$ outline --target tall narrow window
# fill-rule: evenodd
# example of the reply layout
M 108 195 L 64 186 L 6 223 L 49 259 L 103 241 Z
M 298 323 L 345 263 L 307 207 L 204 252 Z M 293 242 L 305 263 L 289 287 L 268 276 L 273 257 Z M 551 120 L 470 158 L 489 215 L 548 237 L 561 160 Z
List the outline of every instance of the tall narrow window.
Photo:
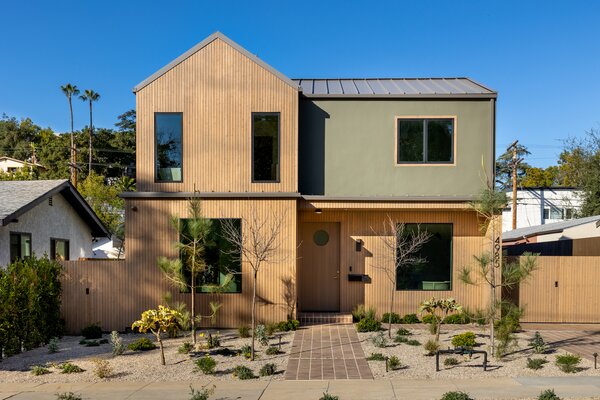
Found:
M 454 159 L 453 149 L 454 135 L 454 119 L 405 119 L 399 118 L 397 126 L 397 163 L 452 163 Z
M 182 148 L 183 122 L 182 113 L 155 113 L 155 175 L 156 181 L 169 182 L 182 182 Z
M 60 260 L 69 260 L 69 241 L 64 239 L 51 239 L 50 244 L 50 253 L 51 259 Z
M 14 261 L 18 259 L 23 259 L 27 257 L 31 257 L 32 253 L 31 238 L 31 234 L 27 233 L 20 233 L 10 232 L 10 260 Z
M 279 182 L 279 139 L 280 121 L 279 123 L 280 113 L 252 113 L 252 178 L 253 182 Z

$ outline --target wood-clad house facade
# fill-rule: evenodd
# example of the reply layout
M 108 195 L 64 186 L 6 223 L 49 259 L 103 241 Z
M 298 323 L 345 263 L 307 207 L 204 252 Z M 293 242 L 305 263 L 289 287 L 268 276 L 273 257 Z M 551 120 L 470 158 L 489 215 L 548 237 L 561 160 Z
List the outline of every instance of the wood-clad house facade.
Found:
M 465 78 L 445 80 L 364 82 L 357 80 L 323 81 L 290 80 L 221 34 L 217 32 L 135 87 L 137 113 L 137 192 L 126 194 L 126 261 L 98 267 L 98 273 L 73 276 L 73 285 L 84 284 L 115 299 L 107 321 L 95 319 L 97 305 L 80 312 L 70 329 L 92 322 L 100 322 L 104 329 L 124 329 L 143 310 L 161 303 L 164 293 L 170 290 L 176 300 L 189 302 L 189 296 L 170 286 L 156 266 L 159 256 L 178 257 L 172 243 L 179 239 L 170 222 L 173 215 L 186 219 L 188 197 L 200 197 L 204 216 L 214 219 L 239 219 L 253 215 L 268 220 L 282 220 L 276 255 L 258 274 L 259 320 L 269 322 L 285 320 L 292 305 L 297 312 L 320 312 L 349 313 L 358 303 L 376 307 L 379 314 L 386 312 L 391 284 L 378 268 L 386 261 L 382 225 L 386 219 L 432 228 L 443 250 L 421 268 L 421 277 L 404 277 L 404 286 L 398 288 L 395 311 L 401 314 L 415 313 L 420 302 L 431 297 L 453 297 L 470 309 L 485 306 L 488 294 L 484 289 L 459 283 L 458 271 L 487 245 L 476 215 L 467 205 L 493 175 L 494 155 L 495 93 Z M 218 294 L 203 293 L 196 297 L 200 309 L 206 313 L 209 301 L 217 300 L 222 304 L 216 326 L 235 327 L 249 322 L 253 279 L 248 263 L 243 261 L 235 291 Z M 371 84 L 368 94 L 361 84 Z M 241 223 L 242 236 L 249 228 Z

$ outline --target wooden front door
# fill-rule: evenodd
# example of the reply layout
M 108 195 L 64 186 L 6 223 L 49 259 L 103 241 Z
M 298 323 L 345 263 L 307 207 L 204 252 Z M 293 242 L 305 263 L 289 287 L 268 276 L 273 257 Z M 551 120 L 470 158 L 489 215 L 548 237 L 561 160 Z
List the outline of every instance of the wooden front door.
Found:
M 338 312 L 340 308 L 340 265 L 339 261 L 340 245 L 340 223 L 328 223 L 302 223 L 300 237 L 301 237 L 300 282 L 300 306 L 302 311 L 321 311 Z

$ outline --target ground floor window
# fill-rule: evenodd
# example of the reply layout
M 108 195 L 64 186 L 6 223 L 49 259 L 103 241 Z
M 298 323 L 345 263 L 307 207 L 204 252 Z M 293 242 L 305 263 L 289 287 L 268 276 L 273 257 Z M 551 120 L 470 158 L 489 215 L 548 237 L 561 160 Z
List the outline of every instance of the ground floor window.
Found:
M 50 242 L 50 253 L 51 259 L 58 260 L 69 260 L 69 241 L 64 239 L 56 239 L 52 238 Z
M 31 238 L 31 233 L 24 233 L 10 232 L 10 260 L 14 261 L 18 259 L 23 259 L 27 257 L 31 257 L 32 253 Z
M 453 224 L 405 224 L 405 230 L 407 235 L 413 235 L 418 229 L 429 232 L 431 236 L 427 242 L 423 245 L 418 254 L 423 261 L 421 263 L 401 268 L 397 273 L 397 290 L 452 290 L 452 246 Z
M 204 250 L 204 259 L 206 267 L 198 276 L 198 281 L 196 282 L 197 292 L 212 292 L 211 285 L 224 285 L 228 274 L 233 274 L 233 280 L 221 291 L 227 293 L 241 293 L 242 276 L 239 249 L 236 249 L 234 245 L 224 238 L 222 234 L 222 229 L 223 223 L 227 220 L 221 219 L 211 219 L 210 230 L 208 236 L 207 244 Z M 241 219 L 231 219 L 234 225 L 241 230 Z M 184 230 L 188 220 L 182 218 L 181 222 Z M 188 280 L 192 278 L 189 275 L 189 270 L 184 269 L 184 273 L 188 274 Z M 185 235 L 182 235 L 182 240 L 184 240 Z

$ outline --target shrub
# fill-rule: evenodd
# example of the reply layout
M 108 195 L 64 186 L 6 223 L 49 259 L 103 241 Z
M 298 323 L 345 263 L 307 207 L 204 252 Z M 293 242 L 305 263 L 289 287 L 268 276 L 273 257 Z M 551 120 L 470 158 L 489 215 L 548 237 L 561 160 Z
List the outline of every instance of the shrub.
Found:
M 123 354 L 125 347 L 122 339 L 117 331 L 112 331 L 111 334 L 111 338 L 112 352 L 113 356 L 117 356 Z
M 276 372 L 276 365 L 272 363 L 268 363 L 264 365 L 263 366 L 259 371 L 259 375 L 264 377 L 265 376 L 271 376 L 275 374 Z
M 273 336 L 275 332 L 277 332 L 279 328 L 279 324 L 271 323 L 269 323 L 265 325 L 265 332 L 267 336 L 268 337 Z
M 280 331 L 296 331 L 300 325 L 299 321 L 294 319 L 292 320 L 282 321 L 278 323 L 277 328 Z
M 59 340 L 56 338 L 51 338 L 49 342 L 47 347 L 48 349 L 48 353 L 53 354 L 53 353 L 57 353 L 59 350 Z
M 81 396 L 78 395 L 73 393 L 74 392 L 69 392 L 67 393 L 57 393 L 56 396 L 56 400 L 82 400 Z
M 427 352 L 427 356 L 431 356 L 435 355 L 438 350 L 439 350 L 440 346 L 439 342 L 436 341 L 432 339 L 430 339 L 424 344 L 424 348 Z
M 96 323 L 95 324 L 91 324 L 83 328 L 81 332 L 81 336 L 82 336 L 86 339 L 98 339 L 102 338 L 102 330 L 100 326 Z
M 151 340 L 145 337 L 143 337 L 131 343 L 127 346 L 129 350 L 136 351 L 146 351 L 153 350 L 157 347 L 156 346 Z
M 365 318 L 363 319 L 368 319 L 375 320 L 377 319 L 376 314 L 376 310 L 374 307 L 370 307 L 366 310 L 365 314 Z
M 563 355 L 557 355 L 555 363 L 559 368 L 562 372 L 569 373 L 574 373 L 580 371 L 578 366 L 581 361 L 581 357 L 577 355 L 567 353 Z
M 548 362 L 545 358 L 527 358 L 527 368 L 534 370 L 538 370 L 544 367 L 542 366 Z
M 203 388 L 199 390 L 195 390 L 190 384 L 190 400 L 208 400 L 210 396 L 214 393 L 214 390 L 215 386 L 214 386 L 210 389 Z
M 239 365 L 235 367 L 233 372 L 233 376 L 236 377 L 241 380 L 253 379 L 257 377 L 255 375 L 253 372 L 250 368 L 247 367 L 242 365 Z
M 193 349 L 193 345 L 191 342 L 185 341 L 180 347 L 179 345 L 178 352 L 180 354 L 187 354 Z
M 428 314 L 422 317 L 422 323 L 426 324 L 430 324 L 435 323 L 433 322 L 437 320 L 436 319 L 433 314 Z
M 243 356 L 248 359 L 251 358 L 251 346 L 249 345 L 243 345 L 240 351 Z
M 509 352 L 518 348 L 518 342 L 514 333 L 520 329 L 520 319 L 523 314 L 523 309 L 511 304 L 503 304 L 501 308 L 502 316 L 499 320 L 495 322 L 497 343 L 496 344 L 496 357 L 502 357 Z
M 354 322 L 358 322 L 366 317 L 366 309 L 364 305 L 365 304 L 357 304 L 352 311 L 353 321 Z
M 444 360 L 444 366 L 454 366 L 459 364 L 459 360 L 457 358 L 453 357 L 449 357 Z
M 394 338 L 394 342 L 399 343 L 407 343 L 409 340 L 407 336 L 406 336 L 399 335 Z
M 271 346 L 267 348 L 266 353 L 268 355 L 277 355 L 282 353 L 278 348 L 274 346 Z
M 51 373 L 51 371 L 47 368 L 43 366 L 37 365 L 31 367 L 31 374 L 36 375 L 36 376 L 43 375 Z
M 408 330 L 402 327 L 398 329 L 396 333 L 397 336 L 409 336 L 413 334 Z
M 327 391 L 323 393 L 323 396 L 318 400 L 339 400 L 339 397 L 337 396 L 332 395 L 327 392 L 329 391 Z
M 441 400 L 473 400 L 467 393 L 459 391 L 450 391 L 452 392 L 447 392 L 443 394 Z
M 85 340 L 84 343 L 85 346 L 88 347 L 96 347 L 100 346 L 100 345 L 99 341 L 95 340 Z
M 211 357 L 207 355 L 205 356 L 197 359 L 195 362 L 197 369 L 204 373 L 206 375 L 210 375 L 214 374 L 217 362 Z
M 62 371 L 60 372 L 64 374 L 79 373 L 84 372 L 84 370 L 78 366 L 72 363 L 68 362 L 61 364 L 57 367 Z
M 220 337 L 218 333 L 213 334 L 209 333 L 207 337 L 207 341 L 206 344 L 208 349 L 211 349 L 215 348 L 220 347 Z
M 420 346 L 421 344 L 422 343 L 417 340 L 413 339 L 405 341 L 407 342 L 404 343 L 411 346 Z
M 385 361 L 385 357 L 383 354 L 379 353 L 372 353 L 367 359 L 367 360 L 372 361 Z
M 244 325 L 238 328 L 238 334 L 240 338 L 247 338 L 251 336 L 250 333 L 250 329 L 249 327 Z
M 529 341 L 529 345 L 533 348 L 534 352 L 538 354 L 542 354 L 546 352 L 546 346 L 545 342 L 540 333 L 536 331 L 533 338 Z
M 380 332 L 374 335 L 370 338 L 371 342 L 375 347 L 379 348 L 383 348 L 387 346 L 387 340 L 383 332 L 381 330 Z
M 391 356 L 388 360 L 388 365 L 391 370 L 396 370 L 402 368 L 402 364 L 397 356 Z
M 356 326 L 358 331 L 361 332 L 375 332 L 381 330 L 381 322 L 371 318 L 364 318 L 359 321 Z
M 91 360 L 94 364 L 94 374 L 99 378 L 103 379 L 111 376 L 113 372 L 113 371 L 108 361 L 104 359 L 99 358 L 95 358 Z
M 103 339 L 101 339 L 97 342 L 100 344 L 108 344 L 109 342 L 109 340 L 105 338 Z
M 402 323 L 402 319 L 397 313 L 391 312 L 393 313 L 387 313 L 388 312 L 384 313 L 381 319 L 381 322 L 384 323 L 389 323 L 390 321 L 390 314 L 391 314 L 391 323 L 395 324 Z
M 408 324 L 416 324 L 421 322 L 416 314 L 407 314 L 401 319 L 401 323 Z
M 445 317 L 443 321 L 444 324 L 467 324 L 471 322 L 469 316 L 465 313 L 459 313 L 457 314 L 452 314 Z
M 476 335 L 472 332 L 464 332 L 464 333 L 453 336 L 451 341 L 452 345 L 456 348 L 461 347 L 467 349 L 472 349 L 476 344 Z
M 540 393 L 540 395 L 536 398 L 539 400 L 561 400 L 561 398 L 557 395 L 555 393 L 553 389 L 548 389 Z
M 268 346 L 269 342 L 269 339 L 267 334 L 265 325 L 261 324 L 260 324 L 256 326 L 255 331 L 256 338 L 261 345 L 264 346 Z

